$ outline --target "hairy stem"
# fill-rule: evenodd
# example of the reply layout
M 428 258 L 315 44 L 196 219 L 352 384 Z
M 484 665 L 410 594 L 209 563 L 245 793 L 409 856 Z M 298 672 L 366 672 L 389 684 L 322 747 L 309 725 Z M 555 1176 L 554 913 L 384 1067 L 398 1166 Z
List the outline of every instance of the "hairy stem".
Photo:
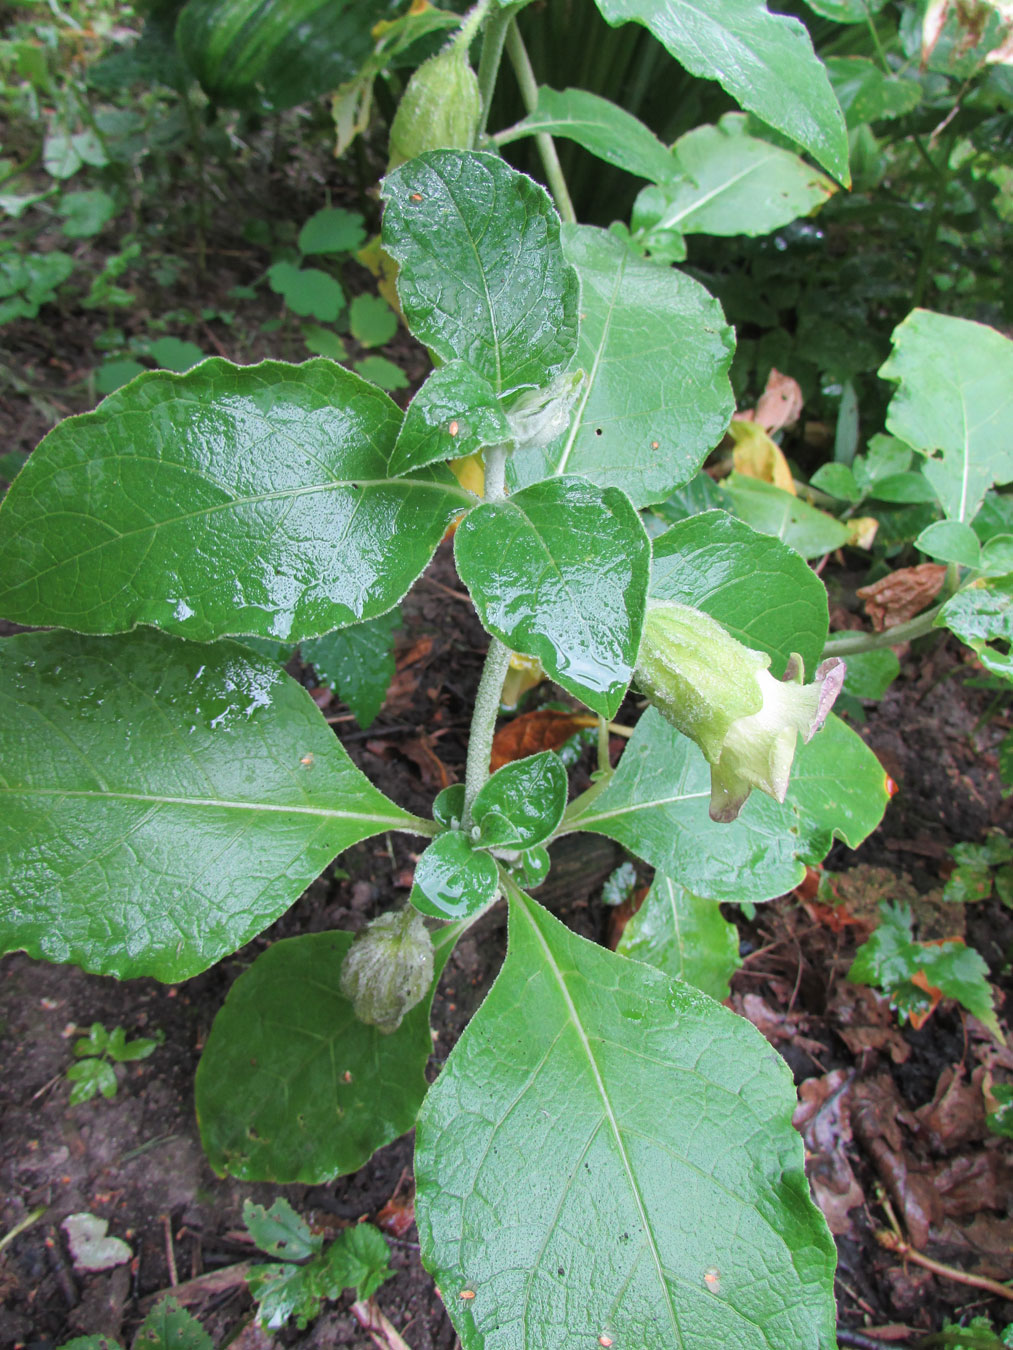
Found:
M 823 658 L 868 652 L 894 646 L 924 635 L 933 630 L 934 622 L 943 606 L 940 604 L 908 621 L 879 633 L 855 632 L 845 632 L 829 636 L 823 650 Z
M 576 217 L 553 139 L 547 133 L 536 133 L 535 141 L 546 175 L 547 182 L 560 215 L 565 222 L 576 223 Z M 526 48 L 515 21 L 511 20 L 506 32 L 506 47 L 513 66 L 525 107 L 531 113 L 537 105 L 537 83 Z
M 511 657 L 511 650 L 495 638 L 491 638 L 477 693 L 471 723 L 465 773 L 465 796 L 462 826 L 466 831 L 471 825 L 471 811 L 476 796 L 489 777 L 490 758 L 503 684 Z

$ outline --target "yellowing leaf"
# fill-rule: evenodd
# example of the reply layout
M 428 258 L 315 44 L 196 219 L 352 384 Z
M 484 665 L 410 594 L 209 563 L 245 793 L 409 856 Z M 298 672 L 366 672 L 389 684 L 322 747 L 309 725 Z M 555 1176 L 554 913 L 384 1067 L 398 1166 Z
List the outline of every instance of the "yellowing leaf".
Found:
M 383 249 L 379 235 L 372 237 L 356 254 L 356 258 L 377 280 L 377 290 L 403 321 L 404 317 L 401 308 L 396 286 L 398 271 L 398 263 Z
M 479 496 L 484 495 L 484 462 L 481 453 L 475 453 L 470 455 L 449 461 L 449 467 L 459 482 L 461 486 Z
M 879 523 L 875 517 L 858 517 L 843 522 L 848 530 L 850 538 L 849 542 L 855 546 L 867 550 L 871 548 L 877 532 Z
M 780 449 L 761 427 L 750 421 L 733 420 L 729 428 L 729 433 L 735 442 L 734 466 L 737 471 L 745 476 L 763 481 L 796 495 L 792 474 L 786 459 Z

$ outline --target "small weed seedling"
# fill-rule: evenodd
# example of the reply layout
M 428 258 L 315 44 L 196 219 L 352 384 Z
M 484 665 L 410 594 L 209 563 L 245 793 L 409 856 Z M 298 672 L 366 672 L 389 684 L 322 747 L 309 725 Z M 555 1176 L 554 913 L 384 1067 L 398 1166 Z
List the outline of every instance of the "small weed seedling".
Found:
M 125 1030 L 117 1025 L 110 1033 L 102 1023 L 96 1022 L 91 1025 L 87 1036 L 77 1040 L 72 1050 L 77 1060 L 67 1069 L 66 1078 L 74 1084 L 70 1096 L 70 1105 L 77 1105 L 90 1100 L 98 1094 L 110 1099 L 116 1095 L 118 1084 L 112 1065 L 144 1059 L 151 1055 L 165 1037 L 161 1032 L 154 1038 L 138 1038 L 127 1042 Z

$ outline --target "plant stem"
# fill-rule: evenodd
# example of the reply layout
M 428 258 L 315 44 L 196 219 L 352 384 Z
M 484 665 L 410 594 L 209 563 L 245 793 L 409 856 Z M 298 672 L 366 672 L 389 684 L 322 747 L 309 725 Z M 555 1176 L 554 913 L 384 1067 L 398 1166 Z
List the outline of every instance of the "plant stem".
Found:
M 974 1275 L 928 1257 L 913 1247 L 898 1234 L 884 1229 L 876 1232 L 875 1236 L 880 1245 L 886 1249 L 942 1277 L 976 1288 L 988 1291 L 994 1295 L 1013 1301 L 1013 1288 L 1007 1286 L 987 1277 Z
M 608 772 L 611 768 L 609 740 L 609 723 L 605 717 L 601 716 L 597 719 L 597 758 L 599 771 Z
M 928 287 L 931 269 L 934 262 L 939 229 L 945 205 L 950 178 L 950 159 L 957 134 L 955 125 L 951 125 L 947 130 L 943 143 L 940 163 L 938 167 L 939 175 L 927 224 L 913 292 L 912 307 L 917 308 L 923 304 Z
M 875 25 L 875 20 L 865 5 L 865 21 L 871 35 L 874 47 L 884 72 L 888 76 L 892 74 Z
M 553 139 L 547 133 L 536 133 L 535 142 L 545 170 L 546 178 L 558 211 L 563 220 L 570 223 L 576 223 L 576 217 Z M 511 19 L 506 34 L 506 47 L 517 78 L 524 105 L 530 113 L 537 107 L 537 83 L 527 52 L 515 20 Z
M 935 620 L 944 606 L 940 604 L 910 620 L 879 633 L 847 632 L 833 635 L 828 638 L 822 653 L 823 658 L 868 652 L 894 646 L 924 635 L 933 630 Z
M 460 26 L 452 40 L 452 45 L 470 47 L 481 27 L 485 23 L 492 0 L 478 0 L 463 17 Z
M 477 78 L 481 97 L 481 110 L 475 137 L 475 146 L 479 145 L 485 132 L 502 56 L 505 38 L 512 16 L 512 8 L 495 9 L 488 19 L 483 34 L 483 41 Z
M 465 773 L 465 796 L 462 826 L 467 831 L 471 825 L 471 809 L 478 792 L 488 779 L 492 745 L 503 685 L 512 652 L 496 638 L 491 638 L 477 693 L 471 723 Z

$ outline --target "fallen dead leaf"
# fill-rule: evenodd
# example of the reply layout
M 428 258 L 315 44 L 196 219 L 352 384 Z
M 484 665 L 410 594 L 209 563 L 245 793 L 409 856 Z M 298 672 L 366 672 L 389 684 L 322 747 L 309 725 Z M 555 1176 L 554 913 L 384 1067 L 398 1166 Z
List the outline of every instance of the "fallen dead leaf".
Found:
M 921 1249 L 928 1243 L 931 1226 L 943 1217 L 943 1209 L 931 1179 L 909 1152 L 901 1124 L 913 1133 L 917 1128 L 917 1122 L 900 1097 L 892 1078 L 887 1074 L 878 1074 L 856 1084 L 852 1095 L 851 1120 L 855 1138 L 872 1162 L 901 1219 L 914 1247 Z
M 916 1117 L 926 1131 L 933 1151 L 939 1153 L 972 1143 L 976 1143 L 990 1137 L 985 1120 L 985 1103 L 982 1088 L 987 1071 L 982 1065 L 975 1069 L 969 1082 L 965 1077 L 962 1067 L 958 1065 L 945 1067 L 938 1080 L 933 1100 L 914 1111 Z
M 440 791 L 456 780 L 453 773 L 440 759 L 433 747 L 431 738 L 427 734 L 400 742 L 398 747 L 399 751 L 419 768 L 423 784 L 431 790 Z
M 770 433 L 795 424 L 801 415 L 804 401 L 801 388 L 796 380 L 772 367 L 765 388 L 758 401 L 754 415 L 755 423 Z
M 807 1079 L 799 1087 L 799 1103 L 793 1115 L 793 1123 L 802 1135 L 806 1151 L 806 1171 L 816 1200 L 833 1234 L 842 1235 L 850 1231 L 849 1211 L 863 1203 L 864 1195 L 852 1170 L 847 1154 L 852 1137 L 848 1097 L 854 1077 L 853 1072 L 837 1069 L 822 1077 Z
M 853 1055 L 860 1059 L 865 1053 L 885 1051 L 895 1065 L 903 1063 L 910 1057 L 911 1047 L 902 1034 L 886 999 L 878 995 L 870 988 L 841 981 L 837 986 L 827 1012 L 837 1033 Z
M 554 710 L 540 709 L 519 716 L 500 729 L 494 737 L 491 759 L 491 771 L 495 772 L 505 764 L 547 750 L 556 750 L 581 728 L 580 714 L 571 714 Z
M 857 589 L 857 596 L 865 602 L 866 611 L 876 632 L 883 632 L 911 619 L 929 605 L 939 593 L 944 582 L 947 569 L 943 564 L 925 563 L 914 567 L 901 569 L 868 586 Z

